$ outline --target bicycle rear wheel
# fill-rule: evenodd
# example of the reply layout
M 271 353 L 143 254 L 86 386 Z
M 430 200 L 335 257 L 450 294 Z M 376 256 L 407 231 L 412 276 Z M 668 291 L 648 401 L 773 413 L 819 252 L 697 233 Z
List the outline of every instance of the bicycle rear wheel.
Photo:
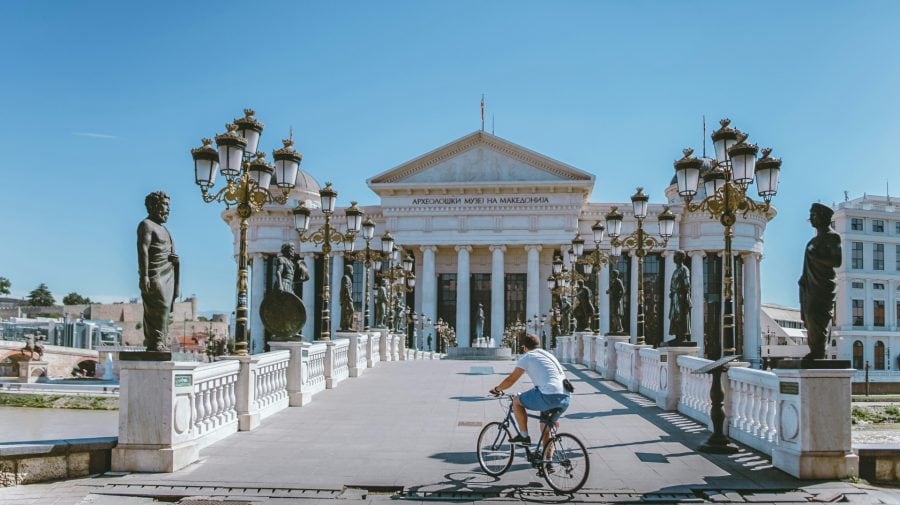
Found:
M 587 451 L 582 442 L 572 435 L 565 433 L 560 433 L 553 437 L 544 449 L 543 462 L 544 477 L 551 488 L 560 493 L 573 493 L 579 490 L 586 482 L 590 467 Z
M 490 422 L 482 429 L 477 439 L 477 456 L 480 467 L 489 475 L 498 476 L 506 472 L 511 467 L 515 448 L 510 442 L 510 435 L 507 429 L 499 422 Z

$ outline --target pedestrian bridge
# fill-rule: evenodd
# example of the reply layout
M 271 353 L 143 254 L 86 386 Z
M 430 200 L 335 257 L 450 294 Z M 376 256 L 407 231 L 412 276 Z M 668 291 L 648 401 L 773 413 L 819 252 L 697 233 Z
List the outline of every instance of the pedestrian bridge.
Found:
M 340 340 L 225 361 L 196 368 L 174 366 L 170 372 L 154 372 L 172 381 L 172 423 L 153 415 L 138 415 L 133 408 L 142 402 L 128 400 L 128 374 L 142 366 L 123 363 L 123 391 L 118 456 L 113 457 L 114 470 L 138 471 L 137 465 L 174 464 L 168 473 L 133 473 L 110 481 L 92 492 L 99 495 L 158 497 L 170 500 L 186 496 L 253 497 L 260 499 L 385 497 L 420 500 L 501 498 L 540 499 L 553 495 L 523 458 L 515 460 L 511 471 L 497 479 L 484 475 L 475 457 L 476 438 L 482 426 L 506 414 L 499 402 L 485 393 L 514 368 L 514 361 L 477 361 L 427 359 L 435 356 L 409 350 L 375 334 L 375 338 Z M 707 425 L 675 410 L 661 410 L 656 401 L 604 376 L 589 364 L 566 364 L 576 389 L 572 405 L 561 422 L 561 431 L 573 433 L 588 446 L 592 467 L 587 484 L 574 498 L 578 501 L 749 501 L 810 502 L 865 496 L 867 491 L 835 479 L 820 481 L 800 480 L 774 467 L 770 455 L 745 446 L 731 456 L 698 452 L 710 433 Z M 307 367 L 294 382 L 289 375 L 291 359 Z M 147 381 L 137 392 L 149 404 Z M 151 450 L 169 453 L 170 459 L 151 456 Z M 531 387 L 524 378 L 513 390 Z M 164 437 L 169 437 L 169 448 L 159 449 Z

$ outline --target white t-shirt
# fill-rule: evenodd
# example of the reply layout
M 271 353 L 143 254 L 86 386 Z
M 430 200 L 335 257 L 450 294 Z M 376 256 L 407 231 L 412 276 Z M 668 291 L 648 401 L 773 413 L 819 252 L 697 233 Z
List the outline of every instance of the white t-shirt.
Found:
M 539 349 L 534 349 L 521 356 L 517 362 L 517 367 L 522 368 L 537 388 L 544 394 L 565 394 L 562 382 L 564 378 L 562 368 L 556 358 L 546 351 Z

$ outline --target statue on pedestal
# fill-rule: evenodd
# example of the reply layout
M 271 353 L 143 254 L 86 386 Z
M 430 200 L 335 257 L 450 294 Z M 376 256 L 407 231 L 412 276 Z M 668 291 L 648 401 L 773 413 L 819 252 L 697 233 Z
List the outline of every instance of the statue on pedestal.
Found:
M 375 321 L 374 328 L 386 328 L 386 318 L 388 306 L 387 307 L 388 302 L 386 284 L 387 283 L 386 279 L 382 278 L 375 291 Z
M 625 316 L 624 303 L 625 288 L 619 271 L 611 268 L 609 286 L 607 293 L 610 298 L 610 333 L 614 335 L 620 335 L 624 334 L 623 320 Z
M 680 345 L 690 340 L 691 330 L 691 306 L 690 292 L 691 288 L 690 279 L 690 270 L 683 264 L 686 257 L 685 252 L 679 250 L 674 253 L 675 267 L 671 276 L 670 291 L 669 334 L 675 336 L 672 345 Z
M 295 252 L 294 246 L 289 242 L 282 245 L 280 254 L 276 257 L 274 266 L 275 282 L 271 289 L 267 291 L 260 305 L 260 317 L 266 330 L 269 334 L 268 341 L 286 341 L 299 339 L 298 333 L 306 322 L 306 310 L 302 300 L 296 294 L 298 286 L 309 279 L 307 268 Z
M 478 307 L 476 314 L 476 321 L 475 325 L 476 333 L 476 338 L 479 339 L 483 338 L 484 334 L 483 330 L 484 328 L 484 318 L 485 320 L 483 305 L 479 302 Z
M 840 237 L 830 226 L 833 210 L 825 205 L 813 203 L 810 210 L 810 224 L 817 230 L 817 234 L 808 243 L 805 249 L 802 274 L 799 280 L 799 293 L 801 316 L 807 330 L 808 342 L 811 352 L 804 357 L 803 362 L 826 358 L 826 344 L 835 296 L 835 269 L 842 265 L 841 241 Z
M 175 301 L 179 295 L 179 259 L 174 250 L 174 245 L 171 235 L 164 225 L 169 215 L 169 196 L 160 190 L 147 195 L 144 202 L 149 216 L 139 223 L 137 231 L 137 244 L 139 275 L 139 284 L 143 305 L 143 321 L 144 343 L 148 352 L 167 352 L 168 327 L 170 315 Z
M 396 295 L 394 299 L 393 316 L 393 326 L 392 331 L 396 333 L 400 333 L 402 328 L 404 330 L 403 313 L 404 304 L 403 301 L 403 297 Z
M 340 291 L 340 305 L 341 311 L 339 331 L 344 332 L 348 332 L 352 331 L 354 310 L 354 306 L 352 298 L 352 281 L 353 267 L 347 264 L 344 268 L 344 276 L 342 277 Z
M 591 323 L 595 313 L 595 307 L 593 303 L 593 295 L 591 289 L 585 285 L 584 280 L 578 280 L 576 290 L 576 299 L 573 312 L 576 322 L 576 326 L 575 331 L 591 331 Z
M 21 349 L 21 353 L 24 355 L 27 350 L 30 354 L 29 361 L 40 361 L 44 352 L 44 346 L 40 342 L 44 340 L 43 335 L 37 335 L 37 337 L 33 334 L 26 334 L 26 345 Z M 38 358 L 34 358 L 36 354 Z

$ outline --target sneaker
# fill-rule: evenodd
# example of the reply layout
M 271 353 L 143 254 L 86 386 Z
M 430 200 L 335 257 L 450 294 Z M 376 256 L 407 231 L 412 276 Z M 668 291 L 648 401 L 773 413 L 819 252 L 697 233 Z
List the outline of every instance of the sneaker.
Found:
M 531 444 L 531 441 L 530 436 L 528 436 L 517 435 L 511 438 L 510 437 L 510 442 L 515 444 L 526 445 L 526 446 Z
M 553 463 L 549 463 L 545 465 L 545 469 L 546 473 L 551 474 L 555 474 L 556 472 L 556 468 L 554 464 Z

